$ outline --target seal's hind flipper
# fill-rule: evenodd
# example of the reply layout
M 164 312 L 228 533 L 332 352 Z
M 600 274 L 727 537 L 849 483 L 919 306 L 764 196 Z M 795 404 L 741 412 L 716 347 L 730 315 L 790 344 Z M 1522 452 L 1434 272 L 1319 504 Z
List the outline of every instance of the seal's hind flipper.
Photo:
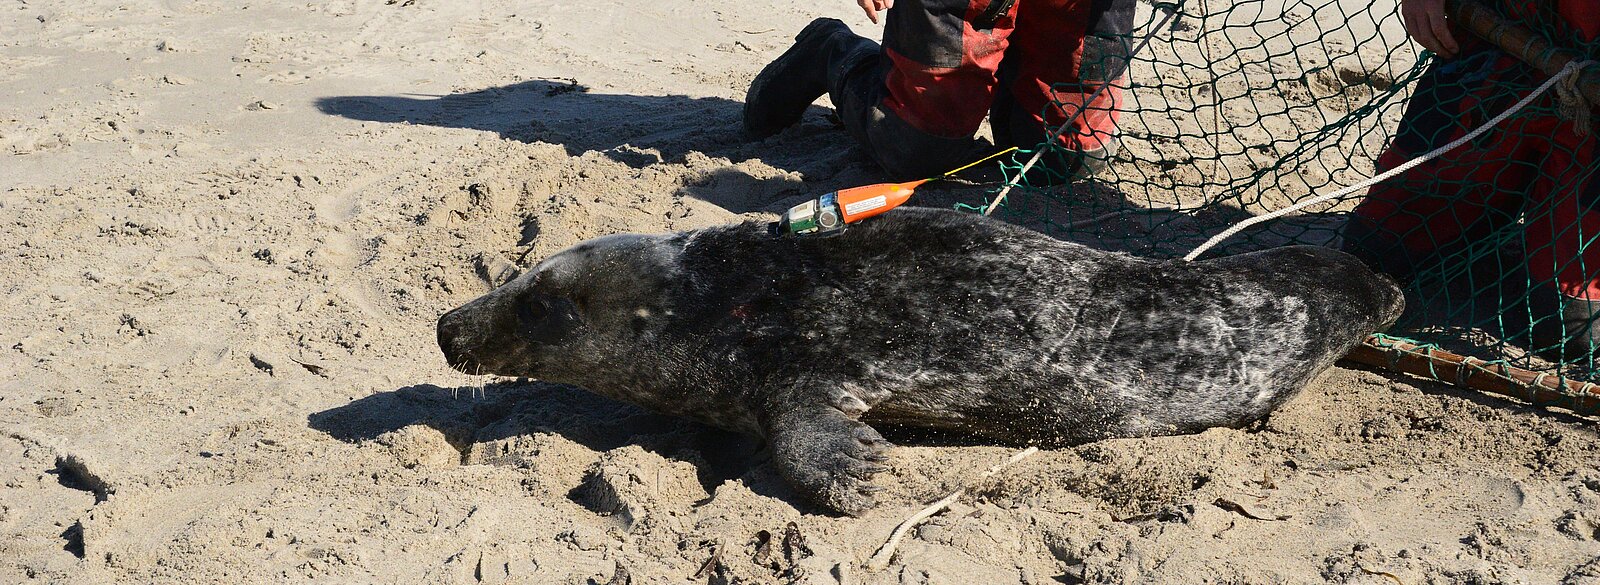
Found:
M 881 489 L 869 483 L 874 475 L 888 468 L 880 463 L 887 460 L 887 450 L 891 445 L 869 426 L 830 406 L 815 406 L 796 409 L 774 416 L 768 430 L 776 466 L 782 474 L 798 492 L 816 503 L 849 515 L 860 515 L 875 505 L 873 494 Z

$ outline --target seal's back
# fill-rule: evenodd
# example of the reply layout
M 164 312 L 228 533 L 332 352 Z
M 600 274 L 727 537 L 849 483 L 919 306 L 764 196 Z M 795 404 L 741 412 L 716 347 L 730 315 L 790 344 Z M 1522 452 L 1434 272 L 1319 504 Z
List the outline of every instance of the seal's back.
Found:
M 1371 271 L 1352 256 L 1327 248 L 1298 246 L 1195 262 L 1146 259 L 1056 240 L 1034 231 L 969 214 L 940 210 L 904 209 L 863 224 L 843 236 L 801 244 L 803 254 L 823 258 L 834 302 L 830 310 L 797 317 L 810 329 L 849 348 L 844 361 L 865 374 L 859 384 L 882 387 L 888 398 L 867 416 L 904 424 L 958 428 L 1029 442 L 1079 443 L 1108 437 L 1191 433 L 1215 426 L 1238 427 L 1259 419 L 1285 402 L 1369 334 L 1390 326 L 1402 308 L 1401 292 L 1392 281 Z M 973 420 L 1008 421 L 1013 424 L 972 424 Z

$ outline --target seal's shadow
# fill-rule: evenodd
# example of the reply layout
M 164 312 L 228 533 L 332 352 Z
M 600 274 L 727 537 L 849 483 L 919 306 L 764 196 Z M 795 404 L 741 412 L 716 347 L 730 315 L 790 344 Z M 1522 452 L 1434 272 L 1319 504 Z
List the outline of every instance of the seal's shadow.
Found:
M 793 491 L 770 464 L 770 453 L 760 439 L 645 410 L 569 386 L 538 382 L 503 382 L 481 388 L 451 388 L 425 384 L 378 393 L 308 416 L 308 426 L 350 444 L 378 440 L 386 434 L 414 425 L 424 425 L 440 431 L 462 455 L 463 464 L 501 464 L 521 456 L 531 461 L 548 456 L 531 447 L 519 446 L 518 438 L 555 433 L 598 454 L 633 444 L 666 459 L 694 464 L 700 482 L 708 494 L 729 481 L 739 480 L 754 493 L 783 500 L 807 512 L 826 513 Z M 878 426 L 886 438 L 900 445 L 949 446 L 989 444 L 980 438 L 911 428 Z M 527 454 L 504 454 L 505 449 L 528 449 Z
M 308 416 L 309 426 L 342 441 L 356 443 L 380 439 L 383 435 L 413 425 L 425 425 L 440 431 L 462 455 L 463 464 L 494 464 L 507 459 L 501 449 L 528 448 L 527 459 L 537 460 L 537 448 L 519 447 L 514 440 L 498 446 L 493 443 L 542 434 L 556 434 L 598 453 L 634 444 L 665 458 L 695 464 L 701 485 L 710 493 L 725 482 L 741 478 L 753 492 L 805 505 L 770 469 L 768 452 L 758 439 L 651 412 L 568 386 L 537 382 L 503 382 L 480 388 L 448 388 L 431 385 L 410 386 L 375 394 Z M 494 452 L 496 457 L 484 457 L 484 452 Z

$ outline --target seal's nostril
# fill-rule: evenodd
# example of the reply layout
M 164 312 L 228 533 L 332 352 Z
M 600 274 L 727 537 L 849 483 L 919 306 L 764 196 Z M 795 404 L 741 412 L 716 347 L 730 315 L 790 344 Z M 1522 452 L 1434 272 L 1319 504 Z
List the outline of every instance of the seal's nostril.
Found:
M 450 342 L 454 337 L 453 333 L 447 321 L 441 318 L 436 327 L 436 339 L 440 348 L 448 352 Z
M 444 354 L 448 363 L 453 366 L 462 361 L 463 353 L 457 346 L 456 342 L 459 329 L 459 319 L 455 318 L 456 311 L 450 311 L 443 315 L 439 320 L 436 327 L 437 342 L 439 347 Z
M 482 365 L 477 363 L 473 358 L 470 352 L 458 348 L 452 343 L 441 339 L 440 348 L 445 358 L 447 363 L 450 367 L 459 371 L 471 373 L 473 369 L 482 369 Z

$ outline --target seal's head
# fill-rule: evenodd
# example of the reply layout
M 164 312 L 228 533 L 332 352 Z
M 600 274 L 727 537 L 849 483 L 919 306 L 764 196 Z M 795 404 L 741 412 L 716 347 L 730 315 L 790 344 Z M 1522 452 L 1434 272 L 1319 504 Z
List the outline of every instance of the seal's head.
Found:
M 628 234 L 595 239 L 557 253 L 509 283 L 440 317 L 437 327 L 438 343 L 451 367 L 467 373 L 526 377 L 561 383 L 582 383 L 584 375 L 602 364 L 604 358 L 625 354 L 658 326 L 656 316 L 666 311 L 659 304 L 678 269 L 668 237 Z

